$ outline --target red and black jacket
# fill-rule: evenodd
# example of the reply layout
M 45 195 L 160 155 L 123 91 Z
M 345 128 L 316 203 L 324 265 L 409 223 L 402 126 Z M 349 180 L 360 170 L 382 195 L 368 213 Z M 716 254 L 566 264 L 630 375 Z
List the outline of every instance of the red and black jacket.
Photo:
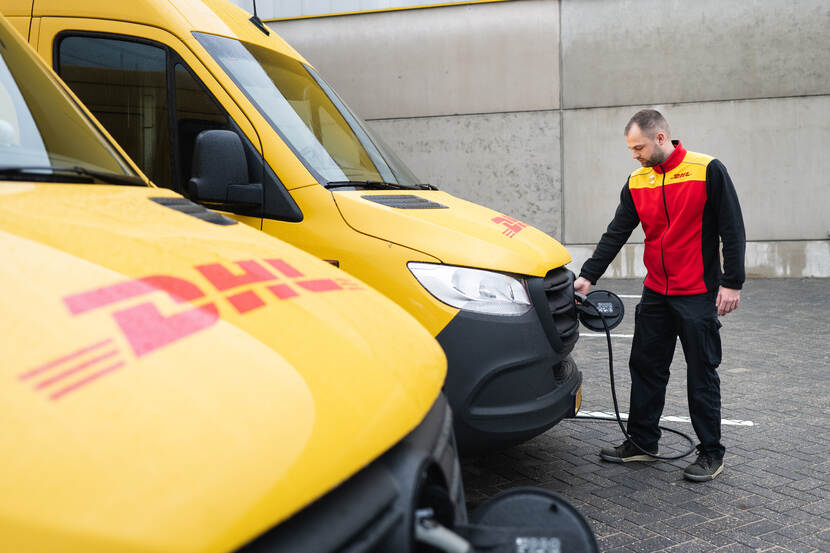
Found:
M 719 285 L 733 289 L 741 289 L 744 279 L 745 232 L 741 210 L 734 186 L 723 164 L 710 156 L 686 151 L 678 141 L 673 141 L 675 149 L 666 161 L 654 167 L 644 167 L 631 173 L 621 193 L 620 203 L 612 220 L 590 259 L 584 263 L 580 274 L 594 284 L 605 271 L 638 224 L 642 223 L 645 236 L 644 263 L 648 272 L 644 285 L 655 292 L 666 295 L 692 295 L 717 290 Z M 723 240 L 723 273 L 720 264 L 719 239 Z

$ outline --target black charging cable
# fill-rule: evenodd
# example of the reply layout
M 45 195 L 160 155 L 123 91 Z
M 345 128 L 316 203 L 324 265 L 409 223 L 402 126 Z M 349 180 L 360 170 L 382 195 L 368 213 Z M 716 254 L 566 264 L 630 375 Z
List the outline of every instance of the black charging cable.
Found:
M 660 429 L 676 434 L 686 439 L 690 444 L 691 448 L 681 454 L 670 456 L 663 456 L 650 453 L 638 445 L 627 432 L 621 418 L 616 394 L 613 361 L 613 356 L 610 331 L 606 322 L 606 315 L 599 309 L 584 295 L 580 293 L 575 293 L 576 298 L 581 304 L 589 306 L 595 310 L 599 315 L 606 334 L 608 351 L 610 383 L 612 397 L 616 419 L 602 417 L 582 415 L 576 415 L 571 419 L 612 422 L 616 421 L 627 440 L 643 453 L 653 458 L 663 460 L 674 460 L 683 458 L 691 454 L 696 449 L 694 441 L 690 436 L 680 431 L 660 425 Z

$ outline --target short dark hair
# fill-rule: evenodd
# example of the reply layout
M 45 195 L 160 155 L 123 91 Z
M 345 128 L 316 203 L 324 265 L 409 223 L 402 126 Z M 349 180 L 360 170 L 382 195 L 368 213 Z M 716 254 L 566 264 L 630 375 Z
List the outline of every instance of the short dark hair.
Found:
M 627 135 L 634 124 L 638 126 L 644 134 L 655 136 L 658 132 L 663 131 L 670 139 L 670 129 L 667 121 L 659 111 L 652 109 L 643 109 L 633 115 L 625 127 L 625 135 Z

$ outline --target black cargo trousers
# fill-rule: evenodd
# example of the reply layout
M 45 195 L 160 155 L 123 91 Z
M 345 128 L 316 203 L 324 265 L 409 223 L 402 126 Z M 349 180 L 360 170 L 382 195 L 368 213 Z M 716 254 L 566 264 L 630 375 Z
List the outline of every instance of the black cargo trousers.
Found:
M 721 407 L 720 380 L 716 370 L 721 360 L 720 324 L 715 304 L 716 292 L 684 296 L 666 296 L 645 288 L 635 313 L 635 331 L 629 365 L 631 377 L 630 411 L 627 431 L 637 444 L 648 450 L 656 450 L 661 434 L 658 424 L 664 408 L 666 388 L 669 380 L 670 368 L 678 336 L 682 345 L 687 365 L 687 392 L 691 421 L 700 443 L 700 449 L 716 459 L 722 459 L 726 450 L 721 443 Z

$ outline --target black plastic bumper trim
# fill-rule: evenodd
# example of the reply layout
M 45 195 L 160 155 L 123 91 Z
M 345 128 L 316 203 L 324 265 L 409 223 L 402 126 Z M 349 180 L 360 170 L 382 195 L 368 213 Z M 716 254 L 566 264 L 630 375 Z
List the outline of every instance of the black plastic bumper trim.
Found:
M 479 451 L 509 446 L 531 438 L 549 428 L 570 414 L 573 408 L 572 398 L 581 381 L 581 376 L 571 358 L 554 350 L 537 312 L 532 309 L 523 315 L 510 317 L 478 314 L 462 311 L 457 314 L 437 337 L 448 359 L 448 371 L 444 389 L 455 414 L 455 430 L 461 452 Z M 545 317 L 553 326 L 552 316 Z
M 544 279 L 536 277 L 531 277 L 526 279 L 526 284 L 532 304 L 550 344 L 554 351 L 560 354 L 564 352 L 564 345 L 560 339 L 559 334 L 548 307 L 548 303 L 544 288 Z

